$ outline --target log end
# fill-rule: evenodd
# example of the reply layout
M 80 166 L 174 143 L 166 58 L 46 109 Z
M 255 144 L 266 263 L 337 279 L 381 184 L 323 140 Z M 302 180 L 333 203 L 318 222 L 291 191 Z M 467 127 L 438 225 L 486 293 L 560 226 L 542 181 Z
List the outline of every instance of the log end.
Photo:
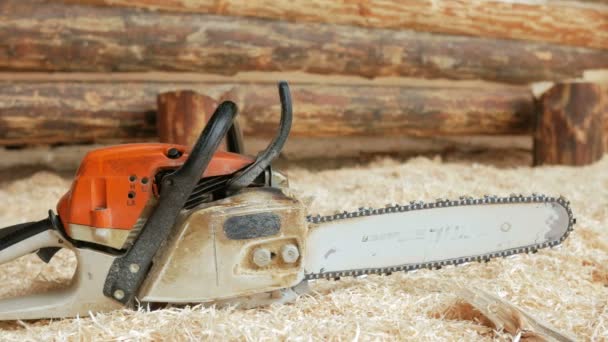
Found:
M 567 165 L 580 166 L 590 164 L 602 158 L 605 149 L 604 134 L 604 118 L 608 111 L 608 89 L 598 84 L 587 82 L 565 82 L 556 84 L 542 95 L 538 103 L 537 117 L 534 138 L 534 165 Z
M 158 115 L 157 120 L 157 126 L 160 142 L 179 144 L 187 146 L 191 146 L 196 140 L 217 106 L 217 101 L 210 97 L 195 92 L 191 90 L 182 90 L 162 93 L 157 96 Z

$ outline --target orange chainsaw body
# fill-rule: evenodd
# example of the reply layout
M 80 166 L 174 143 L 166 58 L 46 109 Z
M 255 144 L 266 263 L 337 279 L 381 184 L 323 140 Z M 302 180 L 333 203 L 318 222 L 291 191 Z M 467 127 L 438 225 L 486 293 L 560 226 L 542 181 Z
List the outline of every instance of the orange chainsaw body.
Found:
M 106 228 L 131 230 L 152 196 L 158 196 L 155 181 L 155 177 L 159 171 L 177 169 L 187 160 L 189 148 L 185 146 L 159 143 L 148 143 L 146 144 L 128 144 L 99 149 L 89 152 L 82 161 L 70 189 L 60 200 L 57 206 L 57 210 L 67 234 L 71 235 L 69 226 L 73 224 L 97 228 Z M 201 177 L 229 175 L 252 163 L 253 159 L 239 154 L 218 151 L 214 155 L 209 165 Z M 168 158 L 168 151 L 173 148 L 177 149 L 182 155 L 176 158 Z

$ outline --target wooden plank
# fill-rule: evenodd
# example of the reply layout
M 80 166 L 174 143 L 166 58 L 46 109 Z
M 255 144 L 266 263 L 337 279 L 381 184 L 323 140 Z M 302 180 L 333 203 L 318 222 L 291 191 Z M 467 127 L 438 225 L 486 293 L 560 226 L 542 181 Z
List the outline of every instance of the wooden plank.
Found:
M 608 113 L 608 87 L 603 87 L 597 84 L 585 82 L 578 82 L 574 83 L 559 83 L 555 85 L 541 96 L 540 105 L 534 138 L 534 165 L 553 164 L 582 166 L 601 160 L 604 154 L 604 120 Z
M 280 108 L 276 86 L 268 83 L 175 83 L 153 82 L 0 82 L 0 145 L 46 144 L 118 141 L 126 142 L 144 139 L 155 139 L 156 94 L 177 90 L 193 90 L 218 101 L 229 99 L 236 102 L 240 110 L 239 120 L 245 135 L 251 137 L 270 137 L 274 135 L 280 116 Z M 527 87 L 498 86 L 490 87 L 451 87 L 447 81 L 444 87 L 388 86 L 291 84 L 295 116 L 291 136 L 296 137 L 374 136 L 413 136 L 514 135 L 531 133 L 534 108 L 532 95 Z
M 605 1 L 595 1 L 595 4 L 582 1 L 510 1 L 504 0 L 486 1 L 464 0 L 437 1 L 427 0 L 385 0 L 369 2 L 362 0 L 312 1 L 300 0 L 225 0 L 220 2 L 211 0 L 63 0 L 69 3 L 75 3 L 127 7 L 176 12 L 216 14 L 243 17 L 253 17 L 300 22 L 332 23 L 377 28 L 402 29 L 410 29 L 429 32 L 545 42 L 603 49 L 608 49 L 608 8 Z
M 50 4 L 40 0 L 6 0 L 0 4 L 0 69 L 30 71 L 148 71 L 153 70 L 190 71 L 229 75 L 247 71 L 297 71 L 321 74 L 353 75 L 371 78 L 385 76 L 401 76 L 460 79 L 479 79 L 518 83 L 579 77 L 584 70 L 608 68 L 608 50 L 597 50 L 546 44 L 484 38 L 449 36 L 382 29 L 372 29 L 325 24 L 280 22 L 257 19 L 234 20 L 234 18 L 200 14 L 184 15 L 137 11 L 132 9 Z

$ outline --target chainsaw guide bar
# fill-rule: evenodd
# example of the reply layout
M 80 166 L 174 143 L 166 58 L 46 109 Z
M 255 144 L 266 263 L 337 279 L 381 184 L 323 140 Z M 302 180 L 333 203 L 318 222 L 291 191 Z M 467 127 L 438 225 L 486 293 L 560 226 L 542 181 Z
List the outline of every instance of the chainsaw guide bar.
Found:
M 347 276 L 357 276 L 373 274 L 388 275 L 394 272 L 405 271 L 411 271 L 419 269 L 438 269 L 444 266 L 455 265 L 476 261 L 488 261 L 494 258 L 510 256 L 514 254 L 536 252 L 537 250 L 558 245 L 567 238 L 576 222 L 568 201 L 562 197 L 551 197 L 543 195 L 533 194 L 528 196 L 520 195 L 512 195 L 505 197 L 491 196 L 487 195 L 482 198 L 462 197 L 457 200 L 438 199 L 434 202 L 411 201 L 409 205 L 388 205 L 383 208 L 360 208 L 356 211 L 339 213 L 332 215 L 324 215 L 308 216 L 307 221 L 312 224 L 311 231 L 314 232 L 315 226 L 340 221 L 364 217 L 377 217 L 383 215 L 441 208 L 458 207 L 484 206 L 502 204 L 552 204 L 561 206 L 567 214 L 567 226 L 560 235 L 550 240 L 534 244 L 488 253 L 427 262 L 407 264 L 387 267 L 353 269 L 349 270 L 315 273 L 306 273 L 306 279 L 336 279 Z

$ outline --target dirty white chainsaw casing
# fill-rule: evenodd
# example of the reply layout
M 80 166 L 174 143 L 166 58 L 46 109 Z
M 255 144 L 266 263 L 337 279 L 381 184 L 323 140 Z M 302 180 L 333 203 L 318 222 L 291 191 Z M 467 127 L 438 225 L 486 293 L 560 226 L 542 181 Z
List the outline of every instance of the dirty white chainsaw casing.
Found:
M 231 303 L 228 299 L 240 297 L 251 306 L 288 301 L 294 296 L 288 290 L 300 293 L 306 286 L 295 287 L 305 279 L 302 251 L 306 250 L 307 223 L 305 206 L 298 200 L 287 194 L 288 189 L 266 188 L 253 188 L 216 202 L 201 205 L 191 210 L 182 212 L 173 234 L 154 260 L 154 264 L 139 293 L 140 301 L 149 302 L 189 303 L 217 301 Z

